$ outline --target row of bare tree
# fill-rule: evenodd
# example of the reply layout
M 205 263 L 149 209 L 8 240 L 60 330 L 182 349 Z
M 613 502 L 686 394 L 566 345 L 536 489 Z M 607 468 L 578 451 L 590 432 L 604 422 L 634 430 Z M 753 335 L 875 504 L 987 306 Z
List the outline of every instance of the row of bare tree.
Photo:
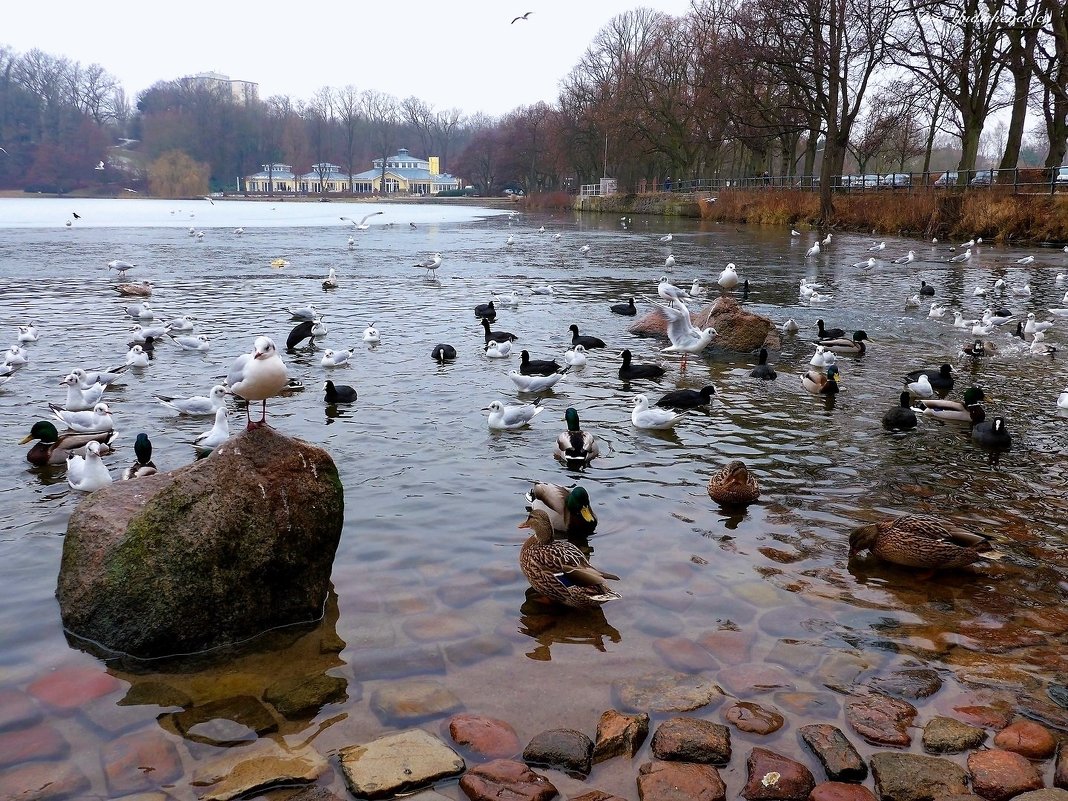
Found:
M 325 87 L 307 102 L 281 96 L 245 103 L 192 78 L 161 82 L 141 93 L 132 109 L 121 87 L 97 64 L 88 68 L 35 50 L 22 56 L 0 47 L 0 141 L 10 156 L 0 160 L 0 185 L 76 184 L 107 180 L 91 167 L 120 136 L 137 140 L 142 164 L 176 150 L 205 166 L 213 188 L 223 188 L 266 163 L 283 162 L 304 173 L 317 164 L 333 163 L 354 174 L 402 146 L 441 158 L 442 167 L 489 193 L 511 184 L 532 191 L 573 186 L 610 174 L 631 189 L 654 177 L 696 178 L 746 175 L 819 176 L 825 211 L 830 212 L 831 177 L 842 174 L 849 154 L 863 172 L 870 160 L 928 172 L 936 140 L 949 134 L 960 143 L 959 170 L 974 170 L 984 129 L 995 112 L 1008 119 L 999 168 L 1018 165 L 1027 120 L 1038 118 L 1047 168 L 1063 164 L 1068 143 L 1068 0 L 694 0 L 690 13 L 678 18 L 644 7 L 615 16 L 599 33 L 564 81 L 556 101 L 518 108 L 498 119 L 435 108 L 414 96 L 403 100 L 376 91 Z

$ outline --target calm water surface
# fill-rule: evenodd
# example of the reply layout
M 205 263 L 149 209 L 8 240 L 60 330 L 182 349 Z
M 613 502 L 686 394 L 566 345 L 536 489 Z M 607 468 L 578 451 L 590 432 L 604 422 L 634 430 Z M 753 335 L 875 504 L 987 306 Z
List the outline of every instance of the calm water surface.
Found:
M 887 238 L 888 259 L 915 248 L 922 262 L 857 270 L 870 239 L 842 233 L 816 260 L 803 258 L 813 235 L 791 240 L 788 231 L 638 218 L 625 230 L 614 217 L 539 216 L 434 206 L 165 201 L 0 200 L 0 331 L 14 342 L 16 325 L 37 318 L 42 339 L 28 346 L 31 361 L 0 392 L 0 690 L 13 699 L 53 671 L 110 673 L 120 679 L 114 690 L 76 712 L 34 703 L 72 749 L 64 760 L 86 775 L 93 799 L 122 796 L 104 777 L 107 744 L 123 734 L 162 735 L 176 747 L 184 776 L 161 778 L 171 798 L 194 798 L 187 776 L 226 749 L 209 743 L 245 723 L 216 721 L 204 737 L 184 736 L 172 713 L 233 697 L 258 697 L 278 679 L 326 674 L 346 680 L 348 699 L 324 706 L 314 717 L 275 718 L 272 738 L 292 746 L 309 742 L 324 755 L 412 724 L 383 712 L 377 694 L 399 682 L 435 680 L 465 709 L 511 721 L 523 742 L 545 728 L 571 726 L 592 735 L 600 712 L 620 703 L 619 682 L 670 671 L 698 674 L 731 694 L 781 709 L 790 723 L 768 738 L 734 732 L 736 755 L 758 742 L 818 767 L 795 735 L 798 724 L 842 721 L 843 693 L 862 693 L 870 680 L 905 666 L 930 664 L 945 684 L 925 705 L 919 722 L 964 703 L 1008 702 L 1058 726 L 1068 715 L 1048 701 L 1047 685 L 1067 675 L 1065 419 L 1054 403 L 1068 380 L 1061 359 L 1031 357 L 1000 333 L 1001 355 L 976 365 L 956 354 L 971 336 L 902 303 L 925 279 L 951 307 L 976 317 L 987 303 L 971 294 L 977 283 L 1031 284 L 1032 298 L 998 297 L 1020 315 L 1061 305 L 1068 255 L 1040 249 L 1026 268 L 1010 264 L 1028 251 L 984 246 L 966 266 L 947 264 L 948 246 Z M 272 637 L 218 664 L 138 665 L 99 660 L 67 644 L 53 594 L 67 520 L 79 501 L 59 470 L 32 469 L 16 442 L 65 395 L 58 382 L 72 367 L 121 364 L 131 324 L 104 264 L 117 257 L 137 264 L 129 278 L 153 280 L 157 320 L 190 313 L 213 344 L 206 355 L 160 345 L 153 362 L 107 394 L 118 427 L 117 452 L 106 460 L 115 476 L 131 461 L 134 435 L 149 432 L 161 470 L 185 466 L 210 418 L 179 419 L 152 396 L 204 394 L 260 333 L 282 344 L 292 326 L 287 307 L 315 303 L 331 331 L 323 343 L 283 357 L 308 390 L 270 403 L 271 424 L 330 451 L 345 485 L 346 516 L 326 618 L 318 626 Z M 727 260 L 753 285 L 746 305 L 778 322 L 794 317 L 802 332 L 784 342 L 775 383 L 748 378 L 754 360 L 677 359 L 658 355 L 662 342 L 633 336 L 607 306 L 631 296 L 647 309 L 668 252 L 677 259 L 673 281 L 712 284 Z M 556 613 L 528 600 L 517 563 L 526 488 L 534 480 L 586 486 L 601 522 L 591 542 L 593 564 L 620 575 L 623 598 L 594 613 Z M 1008 557 L 1000 564 L 925 581 L 866 559 L 847 561 L 847 534 L 861 523 L 909 512 L 938 514 L 995 535 Z M 572 322 L 610 344 L 543 396 L 546 409 L 522 432 L 490 433 L 483 406 L 517 396 L 506 374 L 519 360 L 486 360 L 472 307 L 515 288 L 524 296 L 518 310 L 501 309 L 495 327 L 515 332 L 535 359 L 562 356 Z M 1014 437 L 1012 450 L 995 457 L 973 445 L 966 429 L 923 420 L 915 432 L 888 435 L 878 421 L 896 401 L 904 371 L 952 361 L 961 387 L 975 381 L 987 388 L 987 414 L 1004 414 Z M 875 342 L 863 358 L 841 357 L 842 393 L 832 400 L 811 397 L 801 388 L 818 317 L 849 330 L 863 327 Z M 641 433 L 630 425 L 631 397 L 712 382 L 718 392 L 709 412 L 691 414 L 671 433 Z M 760 479 L 763 498 L 743 512 L 721 510 L 705 493 L 708 476 L 731 458 L 743 458 Z M 569 404 L 601 439 L 603 455 L 582 475 L 554 462 L 552 448 Z M 552 772 L 566 793 L 597 787 L 635 798 L 635 765 L 615 760 L 598 766 L 586 785 Z M 619 349 L 669 367 L 664 379 L 624 387 L 616 377 Z M 324 406 L 320 388 L 325 377 L 357 387 L 359 401 L 338 411 Z M 798 303 L 797 283 L 816 275 L 834 298 L 817 308 Z M 328 372 L 318 364 L 322 347 L 356 347 L 352 367 Z M 460 357 L 442 368 L 429 358 L 438 341 L 455 344 Z M 435 282 L 411 265 L 436 251 L 445 257 Z M 382 209 L 370 230 L 358 231 L 337 218 Z M 732 791 L 744 784 L 744 759 L 723 770 Z M 369 350 L 359 339 L 372 321 L 381 330 L 382 345 Z M 325 293 L 320 281 L 333 266 L 342 286 Z M 547 281 L 557 289 L 552 297 L 526 294 Z M 444 712 L 415 722 L 438 732 Z M 693 713 L 719 721 L 728 704 Z M 336 770 L 322 781 L 343 793 Z M 1047 339 L 1068 345 L 1056 327 Z

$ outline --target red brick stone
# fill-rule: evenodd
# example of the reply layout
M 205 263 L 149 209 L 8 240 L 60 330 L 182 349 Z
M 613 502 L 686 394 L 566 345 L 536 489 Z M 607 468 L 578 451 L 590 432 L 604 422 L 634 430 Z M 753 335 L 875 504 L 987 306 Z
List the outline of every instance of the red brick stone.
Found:
M 710 765 L 681 762 L 667 762 L 655 761 L 641 765 L 637 779 L 639 797 L 641 801 L 726 801 L 726 787 L 716 768 Z
M 1043 780 L 1036 767 L 1025 757 L 1017 753 L 996 749 L 990 749 L 970 753 L 967 760 L 967 767 L 972 779 L 972 791 L 991 801 L 1004 801 L 1029 790 L 1035 790 L 1043 788 Z
M 174 781 L 183 773 L 179 755 L 173 743 L 164 733 L 154 730 L 141 730 L 120 738 L 106 745 L 101 754 L 105 777 L 109 788 L 115 795 L 120 796 L 153 789 Z
M 460 746 L 480 756 L 491 758 L 510 758 L 515 756 L 521 751 L 521 744 L 513 727 L 506 722 L 494 718 L 473 714 L 459 714 L 449 719 L 448 728 L 450 737 Z
M 511 801 L 549 801 L 558 795 L 556 787 L 545 777 L 532 771 L 524 763 L 501 759 L 471 768 L 460 778 L 459 786 L 471 801 L 497 801 L 502 798 Z
M 61 801 L 61 799 L 84 798 L 83 792 L 89 788 L 89 781 L 77 767 L 69 763 L 39 762 L 22 765 L 0 774 L 0 799 L 7 801 Z
M 860 784 L 839 782 L 831 782 L 820 783 L 809 794 L 808 801 L 876 801 L 876 797 L 872 791 Z
M 994 739 L 994 744 L 1002 749 L 1020 754 L 1030 759 L 1045 759 L 1051 757 L 1056 749 L 1056 742 L 1052 734 L 1044 727 L 1034 721 L 1022 720 L 1011 724 L 999 732 Z
M 26 690 L 31 695 L 59 712 L 72 712 L 87 702 L 119 690 L 124 686 L 122 682 L 111 675 L 95 667 L 71 665 L 59 668 L 33 682 Z
M 56 728 L 47 723 L 41 723 L 29 728 L 0 733 L 0 767 L 15 765 L 37 760 L 53 760 L 65 757 L 69 751 L 69 745 Z

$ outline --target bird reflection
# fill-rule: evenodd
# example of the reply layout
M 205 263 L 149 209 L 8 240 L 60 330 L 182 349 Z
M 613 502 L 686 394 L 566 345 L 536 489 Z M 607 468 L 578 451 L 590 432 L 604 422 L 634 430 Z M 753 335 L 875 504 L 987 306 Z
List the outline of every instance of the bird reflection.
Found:
M 526 599 L 520 609 L 520 632 L 532 638 L 537 644 L 526 656 L 536 661 L 551 661 L 551 649 L 553 645 L 591 645 L 599 651 L 606 652 L 605 639 L 613 643 L 621 642 L 621 633 L 607 622 L 602 608 L 598 607 L 580 609 L 542 603 L 536 591 L 531 588 L 526 592 Z

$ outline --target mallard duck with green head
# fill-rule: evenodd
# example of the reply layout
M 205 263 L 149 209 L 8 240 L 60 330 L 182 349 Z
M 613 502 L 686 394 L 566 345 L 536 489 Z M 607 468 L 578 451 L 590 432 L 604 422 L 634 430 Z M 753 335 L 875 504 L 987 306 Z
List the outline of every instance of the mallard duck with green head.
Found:
M 863 355 L 866 351 L 866 347 L 865 342 L 872 342 L 864 330 L 856 330 L 850 338 L 841 337 L 832 339 L 821 339 L 819 343 L 826 351 L 830 351 L 837 354 L 848 355 Z
M 712 499 L 721 504 L 728 505 L 743 505 L 751 503 L 758 499 L 760 492 L 756 476 L 749 472 L 745 464 L 739 460 L 733 460 L 710 478 L 707 487 L 708 493 Z
M 920 515 L 908 515 L 903 517 L 864 526 L 852 532 L 849 541 L 849 553 L 851 557 L 864 550 L 869 550 L 879 559 L 904 567 L 931 570 L 958 568 L 969 565 L 981 559 L 998 559 L 1003 555 L 994 551 L 988 538 L 965 530 L 938 518 Z
M 810 393 L 828 395 L 836 394 L 839 390 L 840 374 L 839 369 L 835 364 L 827 368 L 826 373 L 816 369 L 810 370 L 801 376 L 802 387 Z
M 921 409 L 923 414 L 940 420 L 947 421 L 973 423 L 983 421 L 985 413 L 980 405 L 985 398 L 982 387 L 968 387 L 962 394 L 962 400 L 953 400 L 932 398 L 919 400 L 916 407 Z M 977 407 L 984 414 L 976 420 L 974 411 L 972 407 Z
M 566 540 L 555 539 L 553 525 L 547 513 L 539 509 L 530 510 L 527 519 L 518 527 L 531 529 L 532 533 L 522 545 L 519 558 L 521 570 L 534 590 L 548 598 L 568 606 L 582 608 L 596 607 L 622 596 L 604 584 L 606 580 L 619 580 L 618 576 L 595 569 L 578 547 Z
M 70 431 L 60 434 L 53 422 L 41 420 L 33 425 L 29 434 L 21 440 L 19 444 L 25 444 L 33 440 L 39 441 L 27 452 L 26 459 L 34 465 L 57 465 L 66 464 L 68 453 L 85 457 L 85 446 L 93 440 L 101 444 L 100 454 L 105 455 L 111 451 L 107 444 L 117 435 L 115 431 L 93 432 L 78 432 Z
M 565 419 L 567 426 L 567 430 L 559 434 L 554 451 L 554 456 L 569 467 L 578 468 L 588 466 L 590 462 L 599 455 L 599 446 L 592 433 L 585 431 L 581 428 L 579 417 L 576 409 L 570 407 L 565 410 Z
M 152 460 L 152 444 L 147 434 L 142 432 L 137 435 L 134 445 L 134 449 L 136 461 L 123 472 L 122 479 L 129 480 L 156 474 L 158 470 Z
M 531 509 L 544 511 L 549 518 L 555 531 L 560 534 L 571 537 L 586 537 L 593 533 L 598 521 L 592 509 L 588 492 L 582 487 L 577 485 L 571 488 L 555 484 L 538 482 L 525 495 Z

